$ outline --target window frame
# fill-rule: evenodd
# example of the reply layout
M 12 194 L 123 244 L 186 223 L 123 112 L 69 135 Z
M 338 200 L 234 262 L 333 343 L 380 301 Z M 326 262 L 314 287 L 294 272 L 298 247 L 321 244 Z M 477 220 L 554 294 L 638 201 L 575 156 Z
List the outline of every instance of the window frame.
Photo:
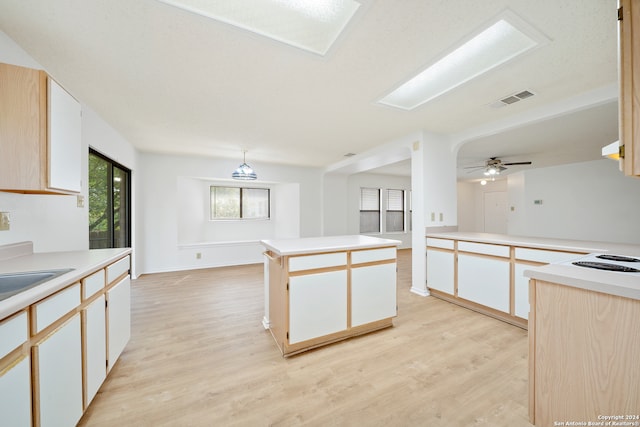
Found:
M 91 156 L 95 157 L 106 163 L 108 167 L 107 172 L 107 193 L 110 197 L 105 201 L 107 216 L 106 220 L 108 225 L 108 246 L 100 245 L 95 243 L 105 239 L 98 239 L 92 238 L 93 229 L 98 223 L 90 223 L 91 211 L 91 194 L 93 190 L 91 187 L 90 170 L 88 170 L 88 192 L 89 238 L 89 245 L 90 249 L 123 247 L 131 247 L 132 237 L 131 224 L 132 226 L 132 170 L 114 160 L 89 146 L 87 158 L 88 169 L 90 169 Z M 120 215 L 119 229 L 114 221 L 115 215 L 114 209 L 115 203 L 114 178 L 116 169 L 123 173 L 127 179 L 124 187 L 125 195 L 120 197 L 120 201 L 119 206 L 121 210 Z M 123 236 L 117 237 L 118 229 Z
M 251 187 L 243 186 L 221 185 L 214 184 L 209 186 L 209 221 L 267 221 L 271 219 L 271 189 L 267 187 Z M 214 217 L 215 213 L 214 204 L 214 188 L 226 188 L 239 189 L 239 206 L 240 216 L 232 218 L 224 218 Z M 243 190 L 262 190 L 267 192 L 267 206 L 266 211 L 267 215 L 266 217 L 248 218 L 243 217 Z
M 380 188 L 364 187 L 360 187 L 360 197 L 359 202 L 360 206 L 359 213 L 359 234 L 382 234 L 382 199 L 381 201 L 382 192 Z M 362 231 L 362 213 L 378 213 L 377 230 L 375 231 Z M 375 190 L 377 193 L 377 202 L 378 208 L 377 210 L 371 209 L 363 209 L 363 198 L 365 190 Z
M 394 233 L 404 233 L 407 231 L 406 208 L 406 190 L 402 189 L 392 189 L 386 188 L 386 198 L 385 221 L 385 228 L 384 232 L 389 234 Z M 402 230 L 388 230 L 389 220 L 389 212 L 401 213 L 402 221 Z M 399 192 L 402 200 L 401 205 L 401 209 L 389 209 L 390 196 L 390 192 Z

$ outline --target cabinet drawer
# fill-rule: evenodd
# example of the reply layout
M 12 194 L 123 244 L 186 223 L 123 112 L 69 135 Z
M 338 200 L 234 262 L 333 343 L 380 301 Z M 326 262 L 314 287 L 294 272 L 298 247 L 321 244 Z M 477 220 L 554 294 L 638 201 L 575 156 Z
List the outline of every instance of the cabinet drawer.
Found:
M 433 238 L 427 238 L 426 241 L 427 247 L 431 247 L 454 250 L 454 241 L 452 240 Z
M 108 266 L 106 270 L 107 274 L 107 284 L 110 284 L 124 274 L 129 271 L 130 265 L 130 257 L 126 255 L 126 257 Z
M 347 263 L 347 252 L 337 252 L 335 253 L 331 253 L 315 255 L 296 256 L 289 259 L 289 271 L 297 271 L 314 269 L 323 268 L 346 265 Z
M 27 341 L 28 337 L 28 323 L 26 310 L 18 314 L 0 322 L 0 359 Z
M 83 279 L 82 280 L 83 288 L 82 286 L 83 294 L 83 299 L 87 299 L 104 288 L 105 284 L 105 270 L 101 270 Z
M 351 254 L 351 263 L 354 264 L 372 262 L 392 259 L 395 260 L 396 258 L 396 247 L 390 248 L 385 248 L 369 250 L 353 251 Z
M 544 250 L 539 249 L 521 248 L 515 247 L 515 258 L 518 260 L 533 261 L 548 264 L 552 263 L 565 262 L 579 257 L 584 254 Z
M 497 256 L 502 257 L 510 257 L 510 250 L 509 246 L 505 246 L 489 244 L 478 243 L 458 241 L 458 251 L 476 253 L 480 254 Z
M 49 297 L 42 301 L 37 303 L 31 307 L 33 319 L 32 320 L 34 327 L 32 333 L 34 334 L 38 333 L 80 305 L 81 300 L 80 289 L 80 284 L 77 283 Z

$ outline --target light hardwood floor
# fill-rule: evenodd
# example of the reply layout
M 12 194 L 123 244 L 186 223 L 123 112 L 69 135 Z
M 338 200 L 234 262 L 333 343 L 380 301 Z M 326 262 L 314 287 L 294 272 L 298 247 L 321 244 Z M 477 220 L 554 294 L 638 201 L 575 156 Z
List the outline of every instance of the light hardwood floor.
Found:
M 123 354 L 80 422 L 84 426 L 434 426 L 502 426 L 517 427 L 528 426 L 527 364 L 528 350 L 527 331 L 431 297 L 422 297 L 408 291 L 411 285 L 410 250 L 399 252 L 398 293 L 399 314 L 391 328 L 324 347 L 286 359 L 282 358 L 269 332 L 262 327 L 263 305 L 263 266 L 256 265 L 145 275 L 132 283 L 132 337 Z

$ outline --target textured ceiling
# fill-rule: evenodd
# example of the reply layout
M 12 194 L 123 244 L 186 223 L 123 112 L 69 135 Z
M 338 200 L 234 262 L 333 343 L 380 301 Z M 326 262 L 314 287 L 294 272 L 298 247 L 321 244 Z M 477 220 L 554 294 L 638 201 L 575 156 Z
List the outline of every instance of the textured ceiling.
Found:
M 583 146 L 602 146 L 617 138 L 615 102 L 555 115 L 552 120 L 526 123 L 499 133 L 474 135 L 473 130 L 519 117 L 617 81 L 617 41 L 616 0 L 494 0 L 481 2 L 444 0 L 366 1 L 326 56 L 322 57 L 153 0 L 1 0 L 0 5 L 0 27 L 77 98 L 99 114 L 140 150 L 240 158 L 242 149 L 248 150 L 247 160 L 325 167 L 341 160 L 346 152 L 358 153 L 419 130 L 456 135 L 468 134 L 459 154 L 459 165 L 475 164 L 486 157 L 500 155 L 527 160 L 566 143 L 568 160 L 581 161 L 579 149 L 568 147 L 578 139 Z M 507 8 L 549 37 L 551 42 L 412 111 L 402 111 L 376 104 L 377 100 L 484 25 Z M 488 107 L 493 101 L 524 89 L 532 90 L 536 96 L 501 109 Z

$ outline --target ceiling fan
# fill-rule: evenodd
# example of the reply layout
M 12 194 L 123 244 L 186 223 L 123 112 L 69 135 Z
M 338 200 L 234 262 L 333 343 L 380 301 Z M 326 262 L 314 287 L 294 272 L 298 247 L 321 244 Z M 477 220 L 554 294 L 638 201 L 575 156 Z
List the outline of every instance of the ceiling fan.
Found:
M 531 161 L 519 162 L 509 162 L 505 163 L 497 157 L 492 157 L 485 161 L 485 165 L 479 166 L 475 166 L 465 167 L 465 169 L 484 169 L 484 175 L 489 177 L 493 177 L 500 174 L 500 173 L 508 168 L 505 166 L 520 165 L 529 165 L 533 163 Z

